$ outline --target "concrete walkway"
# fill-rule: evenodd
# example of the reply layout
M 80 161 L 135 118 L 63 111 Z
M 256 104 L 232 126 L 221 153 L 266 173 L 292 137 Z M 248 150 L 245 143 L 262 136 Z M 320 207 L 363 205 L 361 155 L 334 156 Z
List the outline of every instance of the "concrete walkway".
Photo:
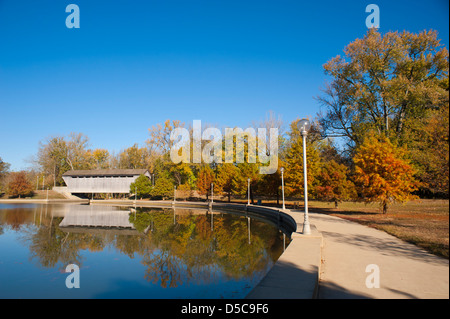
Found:
M 380 298 L 385 299 L 418 298 L 424 299 L 449 298 L 449 260 L 431 254 L 416 246 L 405 242 L 384 232 L 336 217 L 323 214 L 310 213 L 310 223 L 315 225 L 323 237 L 322 256 L 322 264 L 320 269 L 319 298 L 328 299 L 359 298 Z M 372 264 L 378 265 L 380 288 L 367 288 L 366 283 L 367 276 L 374 274 L 373 270 L 366 271 L 366 267 Z M 290 211 L 295 216 L 301 212 Z
M 292 233 L 292 241 L 271 269 L 246 297 L 248 299 L 312 299 L 318 297 L 319 285 L 319 275 L 321 271 L 321 251 L 323 243 L 322 235 L 318 231 L 314 225 L 311 225 L 311 235 L 305 235 L 301 234 L 304 217 L 303 213 L 290 210 L 284 210 L 284 212 L 291 216 L 297 224 L 297 232 Z
M 321 264 L 321 250 L 322 238 L 313 228 L 311 236 L 305 236 L 295 233 L 292 234 L 292 241 L 268 273 L 246 297 L 248 299 L 310 299 L 317 298 L 320 268 Z

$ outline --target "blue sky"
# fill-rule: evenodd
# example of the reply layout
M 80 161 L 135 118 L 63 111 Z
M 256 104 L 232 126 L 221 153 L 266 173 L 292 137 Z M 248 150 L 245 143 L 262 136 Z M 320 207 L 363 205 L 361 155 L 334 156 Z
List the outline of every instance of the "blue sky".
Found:
M 326 80 L 322 67 L 328 60 L 341 53 L 345 46 L 366 33 L 366 6 L 373 2 L 380 7 L 381 32 L 404 30 L 415 32 L 432 29 L 437 30 L 442 43 L 448 47 L 449 0 L 411 1 L 301 1 L 197 0 L 121 1 L 80 0 L 61 1 L 38 0 L 0 0 L 0 157 L 11 165 L 12 171 L 29 167 L 26 159 L 37 153 L 39 142 L 53 135 L 67 135 L 71 132 L 81 132 L 89 136 L 91 148 L 103 148 L 117 152 L 136 143 L 143 146 L 148 136 L 148 128 L 167 119 L 177 119 L 189 124 L 196 120 L 224 127 L 247 127 L 254 121 L 262 120 L 268 111 L 274 111 L 287 124 L 298 117 L 313 117 L 321 110 L 315 98 Z M 80 29 L 68 29 L 65 24 L 66 16 L 65 8 L 72 2 L 80 7 Z

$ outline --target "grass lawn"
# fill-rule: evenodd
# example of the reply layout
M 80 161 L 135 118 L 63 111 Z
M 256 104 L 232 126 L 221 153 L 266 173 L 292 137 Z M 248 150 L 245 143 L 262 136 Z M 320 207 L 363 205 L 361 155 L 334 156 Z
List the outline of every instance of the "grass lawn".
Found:
M 422 199 L 401 204 L 395 204 L 390 207 L 387 214 L 382 214 L 378 205 L 374 204 L 369 204 L 349 202 L 341 203 L 338 208 L 334 208 L 334 204 L 316 201 L 310 201 L 311 210 L 329 214 L 360 223 L 386 232 L 401 239 L 419 246 L 434 254 L 444 257 L 449 258 L 449 200 L 438 200 Z
M 30 199 L 47 199 L 47 191 L 45 190 L 37 190 L 39 191 L 34 191 L 34 192 L 33 196 L 29 197 L 25 197 L 27 198 Z M 50 190 L 48 192 L 48 199 L 66 199 L 63 195 L 54 191 Z M 0 198 L 3 199 L 9 199 L 10 197 L 6 195 L 3 195 L 3 198 L 0 194 Z

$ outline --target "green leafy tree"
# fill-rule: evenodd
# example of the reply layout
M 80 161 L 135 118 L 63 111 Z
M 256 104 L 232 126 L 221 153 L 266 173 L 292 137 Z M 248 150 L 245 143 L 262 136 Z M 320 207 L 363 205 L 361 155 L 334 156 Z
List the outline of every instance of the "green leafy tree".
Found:
M 1 157 L 0 158 L 0 193 L 2 192 L 4 187 L 3 183 L 7 174 L 9 170 L 10 164 L 3 161 Z
M 173 198 L 174 192 L 174 185 L 173 180 L 167 175 L 169 174 L 162 174 L 156 177 L 155 185 L 152 189 L 150 195 L 153 197 L 166 199 L 164 198 Z
M 152 189 L 152 185 L 150 180 L 147 176 L 142 174 L 134 182 L 130 184 L 130 193 L 135 194 L 136 194 L 136 196 L 141 198 L 150 196 Z

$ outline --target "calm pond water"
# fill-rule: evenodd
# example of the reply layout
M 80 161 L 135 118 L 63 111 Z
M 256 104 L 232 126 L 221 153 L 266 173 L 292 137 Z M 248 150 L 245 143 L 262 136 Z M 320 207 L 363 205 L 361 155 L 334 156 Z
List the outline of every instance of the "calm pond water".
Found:
M 109 206 L 20 204 L 14 205 L 0 204 L 0 298 L 227 298 L 244 298 L 266 273 L 282 253 L 289 241 L 277 228 L 264 221 L 228 213 L 181 209 L 121 208 Z M 80 288 L 67 288 L 66 279 L 73 274 L 65 271 L 68 264 L 76 264 L 79 268 Z

